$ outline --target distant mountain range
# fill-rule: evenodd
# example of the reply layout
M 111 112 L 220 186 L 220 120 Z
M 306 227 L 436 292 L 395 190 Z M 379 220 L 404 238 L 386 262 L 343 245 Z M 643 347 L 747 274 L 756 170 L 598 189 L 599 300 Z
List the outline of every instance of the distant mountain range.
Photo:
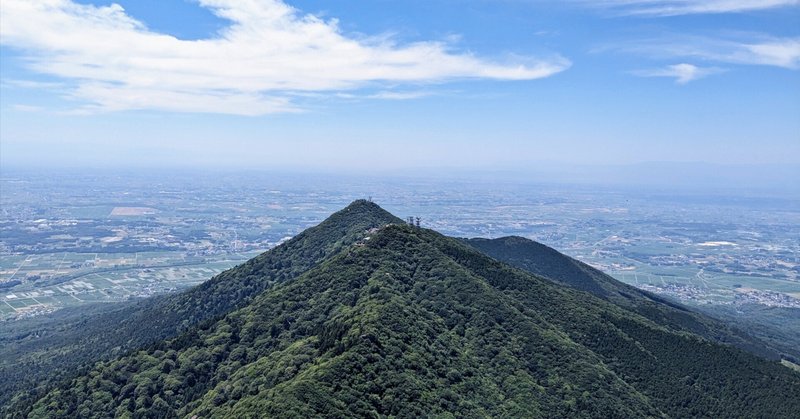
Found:
M 370 201 L 359 200 L 287 242 L 184 293 L 161 297 L 88 316 L 69 315 L 61 322 L 47 323 L 36 333 L 2 337 L 0 355 L 3 414 L 9 417 L 504 417 L 791 417 L 800 411 L 800 374 L 779 364 L 780 354 L 768 345 L 705 315 L 629 286 L 541 244 L 517 237 L 497 239 L 453 239 L 430 230 L 408 225 Z

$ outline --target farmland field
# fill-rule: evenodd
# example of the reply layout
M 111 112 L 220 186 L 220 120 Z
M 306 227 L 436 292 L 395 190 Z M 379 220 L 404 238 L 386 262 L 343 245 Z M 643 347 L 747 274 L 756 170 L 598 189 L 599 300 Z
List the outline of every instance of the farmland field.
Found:
M 21 257 L 14 255 L 0 257 L 0 266 L 17 266 L 12 269 L 4 269 L 3 274 L 7 282 L 15 277 L 23 278 L 42 277 L 47 279 L 30 281 L 0 293 L 0 318 L 22 317 L 50 312 L 59 308 L 89 303 L 123 301 L 131 298 L 142 297 L 179 290 L 205 281 L 218 273 L 254 256 L 260 252 L 255 252 L 187 260 L 181 253 L 159 252 L 150 252 L 138 254 L 85 254 L 78 253 L 46 254 Z

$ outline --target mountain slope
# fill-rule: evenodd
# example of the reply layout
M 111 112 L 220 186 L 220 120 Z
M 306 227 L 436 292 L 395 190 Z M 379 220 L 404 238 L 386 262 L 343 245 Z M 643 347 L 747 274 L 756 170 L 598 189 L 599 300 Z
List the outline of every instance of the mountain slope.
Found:
M 174 336 L 196 324 L 216 318 L 245 305 L 271 285 L 295 278 L 329 256 L 361 239 L 367 230 L 402 221 L 367 200 L 358 200 L 314 227 L 310 228 L 283 244 L 237 267 L 221 273 L 203 284 L 182 293 L 148 299 L 100 314 L 76 319 L 70 317 L 68 322 L 54 321 L 43 328 L 37 327 L 36 333 L 25 332 L 4 341 L 0 353 L 0 406 L 5 406 L 15 392 L 21 389 L 27 389 L 25 396 L 36 397 L 40 392 L 28 390 L 37 385 L 42 392 L 52 380 L 74 373 L 76 369 L 99 360 L 115 356 L 150 343 Z
M 505 265 L 457 241 L 431 231 L 403 225 L 389 225 L 355 245 L 348 246 L 294 280 L 269 288 L 245 307 L 175 338 L 113 361 L 99 364 L 90 372 L 47 394 L 35 403 L 30 417 L 102 417 L 106 414 L 163 417 L 241 417 L 258 413 L 269 417 L 324 416 L 404 416 L 444 415 L 459 417 L 740 417 L 744 416 L 787 417 L 800 409 L 800 374 L 728 346 L 715 344 L 690 333 L 672 331 L 610 302 Z
M 645 296 L 643 292 L 626 284 L 620 282 L 597 270 L 579 261 L 569 257 L 547 246 L 525 238 L 514 236 L 492 239 L 479 238 L 463 239 L 465 243 L 483 252 L 492 257 L 537 275 L 543 276 L 591 293 L 599 297 L 623 302 L 630 299 L 632 295 Z
M 777 349 L 739 330 L 732 328 L 725 323 L 687 308 L 677 303 L 621 282 L 602 272 L 584 263 L 563 254 L 547 246 L 522 237 L 513 236 L 494 239 L 475 238 L 462 240 L 467 244 L 498 260 L 532 273 L 592 294 L 635 312 L 659 324 L 677 330 L 688 331 L 718 342 L 730 344 L 767 359 L 780 360 L 784 351 Z

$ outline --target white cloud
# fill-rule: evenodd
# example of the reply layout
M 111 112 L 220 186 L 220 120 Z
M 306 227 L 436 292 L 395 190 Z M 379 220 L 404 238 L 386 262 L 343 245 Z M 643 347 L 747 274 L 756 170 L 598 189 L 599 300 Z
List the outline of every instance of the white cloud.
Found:
M 752 62 L 765 65 L 770 65 L 794 69 L 800 68 L 800 38 L 777 40 L 772 42 L 754 43 L 746 43 L 738 46 L 739 51 L 732 52 L 727 57 L 723 56 L 722 59 L 726 59 L 732 62 L 741 62 L 745 63 Z
M 370 98 L 379 99 L 394 100 L 398 100 L 415 99 L 430 96 L 431 94 L 430 92 L 422 91 L 400 92 L 390 91 L 381 91 L 376 93 L 369 96 Z
M 64 87 L 63 83 L 50 82 L 46 82 L 30 80 L 12 79 L 3 79 L 0 86 L 5 87 L 19 88 L 28 89 L 38 89 L 53 90 L 58 89 Z
M 68 0 L 4 0 L 0 15 L 0 39 L 4 45 L 19 49 L 33 70 L 69 81 L 74 84 L 68 96 L 86 103 L 85 111 L 147 109 L 186 112 L 206 112 L 254 115 L 298 110 L 289 98 L 299 92 L 336 92 L 379 86 L 383 83 L 435 83 L 467 78 L 505 80 L 529 80 L 551 76 L 569 67 L 569 61 L 559 57 L 546 60 L 525 59 L 510 63 L 492 62 L 467 53 L 454 52 L 443 42 L 422 42 L 400 45 L 384 38 L 356 39 L 341 33 L 335 20 L 326 21 L 312 15 L 304 15 L 279 0 L 199 0 L 202 6 L 233 23 L 216 37 L 190 41 L 151 31 L 144 24 L 133 19 L 118 5 L 103 7 L 76 4 Z
M 623 15 L 660 16 L 672 16 L 692 14 L 703 14 L 736 13 L 800 5 L 800 0 L 574 0 L 590 6 L 608 9 Z
M 773 66 L 789 69 L 800 69 L 800 38 L 775 38 L 760 36 L 751 36 L 751 40 L 742 40 L 740 35 L 737 39 L 728 39 L 685 36 L 675 36 L 666 38 L 645 40 L 626 43 L 601 49 L 602 50 L 615 50 L 649 56 L 654 58 L 665 59 L 685 58 L 712 62 L 732 64 Z
M 363 95 L 347 93 L 339 93 L 335 96 L 344 99 L 371 99 L 394 100 L 404 100 L 417 99 L 434 95 L 433 91 L 399 91 L 385 90 Z
M 664 68 L 634 71 L 633 74 L 643 77 L 666 77 L 675 78 L 676 84 L 685 84 L 689 82 L 706 76 L 724 71 L 723 69 L 712 67 L 703 68 L 690 64 L 682 63 L 680 64 L 670 65 Z

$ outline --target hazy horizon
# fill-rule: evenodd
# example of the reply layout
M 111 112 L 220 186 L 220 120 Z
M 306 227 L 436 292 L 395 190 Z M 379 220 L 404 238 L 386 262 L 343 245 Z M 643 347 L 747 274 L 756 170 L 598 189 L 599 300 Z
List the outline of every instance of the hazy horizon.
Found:
M 699 192 L 748 193 L 786 194 L 787 198 L 800 199 L 800 184 L 796 181 L 800 176 L 800 165 L 724 165 L 699 162 L 650 162 L 626 165 L 572 165 L 554 162 L 537 162 L 523 167 L 518 166 L 496 167 L 416 167 L 373 169 L 353 168 L 348 169 L 324 167 L 299 167 L 161 166 L 99 166 L 95 167 L 75 166 L 70 167 L 6 165 L 0 170 L 0 178 L 12 177 L 16 174 L 28 175 L 33 173 L 45 176 L 56 176 L 60 174 L 130 176 L 167 176 L 173 174 L 191 176 L 245 176 L 250 175 L 268 178 L 274 176 L 301 179 L 332 178 L 359 178 L 399 182 L 420 180 L 445 182 L 458 181 L 505 184 L 552 184 L 648 188 L 676 191 Z

